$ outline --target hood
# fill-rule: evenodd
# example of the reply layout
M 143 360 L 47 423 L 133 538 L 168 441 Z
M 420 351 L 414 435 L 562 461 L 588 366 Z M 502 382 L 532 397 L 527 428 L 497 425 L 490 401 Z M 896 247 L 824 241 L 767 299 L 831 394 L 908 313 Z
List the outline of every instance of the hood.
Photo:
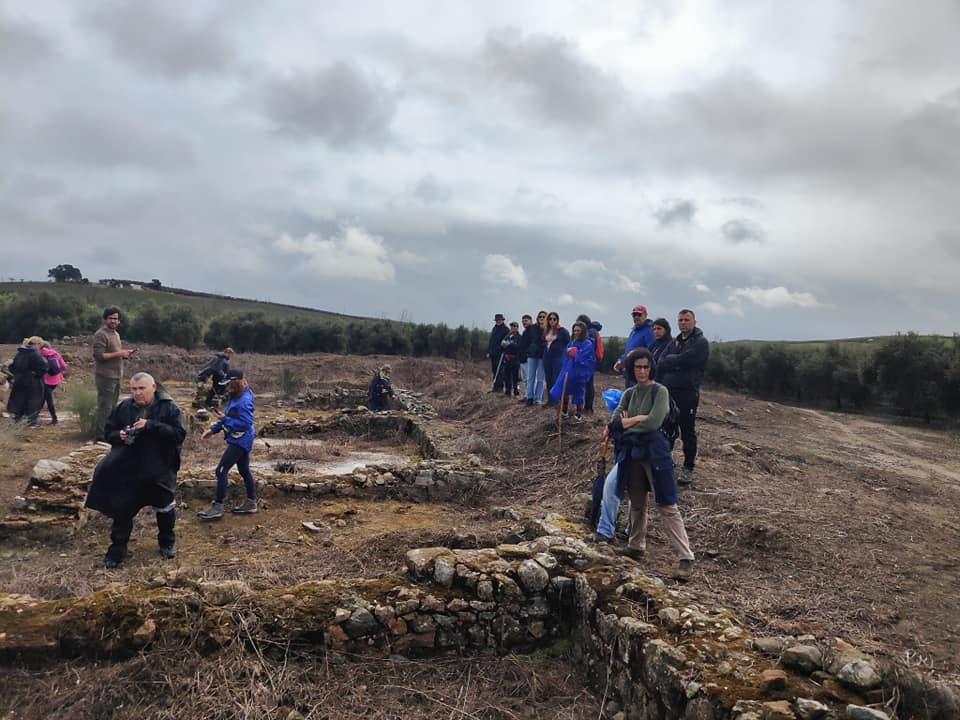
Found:
M 594 321 L 589 324 L 589 329 L 592 329 L 598 332 L 602 330 L 603 327 L 601 323 L 597 321 Z
M 167 390 L 163 387 L 161 383 L 157 382 L 157 387 L 155 397 L 157 400 L 166 401 L 173 401 L 172 397 Z

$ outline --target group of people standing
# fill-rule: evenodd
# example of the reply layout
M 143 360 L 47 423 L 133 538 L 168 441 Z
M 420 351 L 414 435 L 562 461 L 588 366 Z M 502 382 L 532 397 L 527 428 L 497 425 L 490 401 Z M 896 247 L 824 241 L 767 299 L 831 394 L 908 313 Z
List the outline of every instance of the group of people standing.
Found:
M 602 341 L 599 332 L 603 326 L 584 315 L 579 315 L 569 331 L 561 325 L 559 316 L 556 312 L 541 310 L 535 319 L 526 313 L 521 319 L 523 331 L 515 321 L 506 326 L 504 315 L 496 313 L 487 352 L 494 380 L 492 391 L 515 397 L 528 406 L 555 405 L 560 403 L 562 412 L 569 414 L 572 405 L 574 419 L 580 420 L 584 412 L 593 412 L 593 378 L 597 363 L 603 356 Z M 522 398 L 520 391 L 521 380 L 526 388 Z M 544 403 L 544 390 L 548 392 Z
M 24 420 L 29 427 L 41 427 L 39 415 L 45 404 L 49 412 L 51 425 L 58 425 L 58 419 L 55 405 L 54 394 L 64 381 L 64 375 L 69 369 L 61 354 L 39 335 L 23 339 L 18 347 L 14 358 L 3 367 L 4 374 L 9 380 L 11 387 L 7 405 L 7 410 L 16 424 Z

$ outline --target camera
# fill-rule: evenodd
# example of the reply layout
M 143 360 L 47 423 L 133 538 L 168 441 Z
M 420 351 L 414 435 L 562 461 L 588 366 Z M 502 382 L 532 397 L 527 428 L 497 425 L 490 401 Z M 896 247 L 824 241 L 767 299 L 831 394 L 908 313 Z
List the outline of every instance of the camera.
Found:
M 127 445 L 131 445 L 135 442 L 138 431 L 134 426 L 131 425 L 124 428 L 125 436 L 124 443 Z

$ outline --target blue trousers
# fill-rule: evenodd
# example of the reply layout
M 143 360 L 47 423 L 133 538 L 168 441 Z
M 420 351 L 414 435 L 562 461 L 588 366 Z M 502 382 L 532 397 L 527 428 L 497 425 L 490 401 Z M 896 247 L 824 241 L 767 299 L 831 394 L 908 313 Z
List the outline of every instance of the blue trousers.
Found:
M 524 397 L 528 400 L 533 400 L 536 405 L 542 404 L 545 376 L 543 358 L 534 358 L 530 357 L 527 362 L 526 392 Z

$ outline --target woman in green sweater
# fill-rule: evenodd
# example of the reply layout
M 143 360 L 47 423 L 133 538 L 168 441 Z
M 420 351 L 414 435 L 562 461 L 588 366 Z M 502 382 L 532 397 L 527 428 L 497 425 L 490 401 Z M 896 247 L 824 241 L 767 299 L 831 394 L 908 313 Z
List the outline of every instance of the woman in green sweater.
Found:
M 692 571 L 694 556 L 691 550 L 682 517 L 677 507 L 678 493 L 669 441 L 660 428 L 669 411 L 669 393 L 666 387 L 654 382 L 655 364 L 651 353 L 645 348 L 639 348 L 625 367 L 638 383 L 624 393 L 604 436 L 615 439 L 618 476 L 627 479 L 627 489 L 631 503 L 629 540 L 626 547 L 617 553 L 639 560 L 645 555 L 646 542 L 648 494 L 652 491 L 669 541 L 680 561 L 674 577 L 681 580 L 688 579 Z

